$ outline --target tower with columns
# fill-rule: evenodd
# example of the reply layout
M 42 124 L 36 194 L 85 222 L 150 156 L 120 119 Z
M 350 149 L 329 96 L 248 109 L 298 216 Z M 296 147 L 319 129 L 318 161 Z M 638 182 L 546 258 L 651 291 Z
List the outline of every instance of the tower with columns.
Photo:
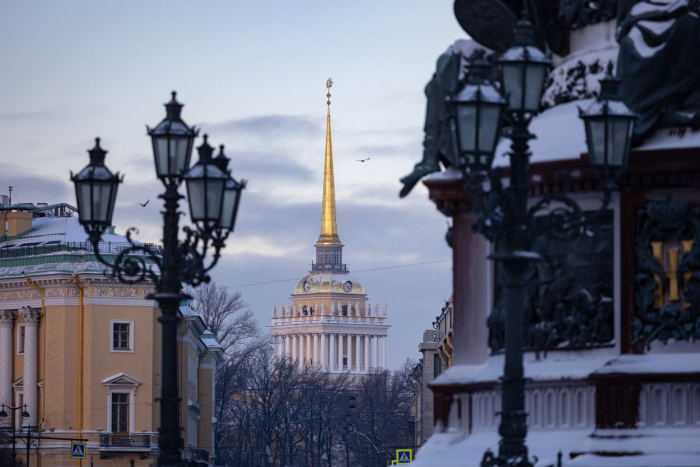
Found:
M 370 304 L 362 284 L 350 274 L 343 261 L 342 248 L 337 229 L 331 134 L 330 101 L 330 88 L 333 84 L 330 77 L 326 83 L 328 108 L 324 168 L 321 231 L 315 247 L 316 257 L 308 274 L 298 281 L 291 296 L 291 303 L 272 304 L 272 322 L 269 326 L 277 355 L 281 358 L 289 358 L 301 367 L 312 366 L 330 372 L 346 372 L 365 374 L 383 370 L 386 366 L 386 339 L 389 326 L 386 322 L 387 305 Z

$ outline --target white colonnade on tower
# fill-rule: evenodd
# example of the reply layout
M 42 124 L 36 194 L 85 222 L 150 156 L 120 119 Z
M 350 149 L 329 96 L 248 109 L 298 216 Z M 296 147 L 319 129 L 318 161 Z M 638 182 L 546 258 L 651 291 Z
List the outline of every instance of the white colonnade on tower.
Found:
M 286 307 L 281 305 L 277 314 L 277 307 L 273 307 L 273 324 L 271 329 L 276 350 L 275 355 L 279 358 L 287 358 L 301 368 L 312 366 L 324 371 L 335 372 L 367 373 L 385 370 L 386 366 L 386 339 L 387 335 L 386 314 L 379 316 L 375 311 L 374 316 L 368 303 L 363 311 L 359 304 L 352 303 L 344 310 L 345 305 L 341 302 L 321 309 L 335 310 L 335 314 L 313 314 L 301 315 L 299 310 L 296 316 L 286 314 L 286 310 L 293 309 L 302 310 L 301 306 Z

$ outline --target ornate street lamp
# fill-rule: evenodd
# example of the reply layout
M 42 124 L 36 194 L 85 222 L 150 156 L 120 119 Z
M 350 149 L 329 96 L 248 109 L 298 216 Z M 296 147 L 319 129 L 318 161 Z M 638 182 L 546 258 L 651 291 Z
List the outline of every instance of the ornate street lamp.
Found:
M 478 59 L 469 66 L 469 74 L 467 83 L 452 101 L 454 105 L 454 111 L 457 128 L 456 135 L 459 161 L 454 164 L 471 172 L 484 172 L 491 167 L 501 125 L 506 102 L 494 85 L 488 79 L 491 69 L 484 59 Z
M 176 92 L 172 91 L 172 100 L 165 105 L 166 109 L 166 118 L 153 129 L 147 128 L 147 133 L 151 136 L 157 176 L 164 181 L 169 179 L 176 180 L 183 176 L 190 166 L 190 159 L 195 138 L 198 134 L 198 129 L 188 127 L 180 116 L 183 105 L 176 101 Z
M 122 181 L 118 174 L 114 174 L 106 167 L 104 162 L 107 152 L 100 147 L 100 138 L 95 138 L 95 148 L 88 151 L 90 158 L 90 163 L 76 175 L 71 174 L 71 179 L 75 185 L 77 202 L 80 207 L 79 214 L 79 221 L 91 235 L 99 235 L 111 226 L 118 186 Z
M 245 187 L 245 179 L 238 182 L 231 176 L 228 166 L 230 160 L 223 154 L 224 146 L 220 144 L 220 152 L 214 160 L 220 170 L 230 175 L 225 184 L 224 196 L 221 215 L 219 224 L 219 228 L 231 232 L 234 230 L 235 221 L 242 191 Z
M 601 82 L 600 97 L 585 110 L 579 109 L 580 117 L 584 120 L 587 140 L 589 162 L 592 168 L 596 170 L 606 182 L 613 183 L 627 167 L 628 159 L 635 119 L 637 115 L 630 110 L 619 97 L 620 80 L 612 76 L 612 70 L 608 68 L 608 74 Z
M 502 84 L 507 97 L 509 110 L 513 112 L 535 114 L 539 112 L 544 83 L 548 71 L 551 66 L 551 62 L 535 44 L 533 28 L 526 10 L 523 13 L 523 19 L 518 22 L 515 28 L 515 44 L 505 52 L 498 61 L 502 74 Z
M 224 190 L 228 175 L 220 169 L 214 161 L 212 155 L 214 150 L 207 142 L 208 135 L 204 135 L 204 143 L 197 148 L 200 158 L 196 165 L 185 174 L 185 178 L 192 222 L 199 226 L 201 231 L 209 231 L 218 226 L 220 220 L 224 195 Z
M 130 228 L 126 237 L 131 246 L 119 252 L 113 261 L 108 261 L 100 255 L 99 244 L 102 233 L 111 223 L 119 177 L 111 174 L 104 164 L 104 152 L 98 145 L 90 153 L 91 161 L 89 166 L 71 179 L 75 182 L 80 221 L 88 234 L 97 259 L 109 268 L 111 277 L 130 284 L 148 280 L 154 283 L 155 292 L 146 298 L 156 300 L 163 315 L 157 319 L 162 323 L 162 355 L 161 418 L 158 441 L 160 450 L 158 466 L 182 466 L 190 464 L 182 460 L 180 449 L 179 407 L 180 403 L 177 390 L 177 329 L 180 319 L 177 314 L 180 301 L 189 297 L 181 293 L 183 284 L 194 286 L 210 280 L 208 273 L 217 263 L 226 238 L 233 229 L 243 183 L 236 183 L 212 158 L 213 150 L 206 140 L 199 148 L 200 161 L 190 170 L 189 163 L 197 130 L 188 127 L 180 118 L 181 105 L 176 101 L 174 91 L 173 98 L 166 106 L 167 116 L 156 128 L 147 130 L 152 139 L 156 174 L 165 187 L 165 192 L 158 197 L 164 200 L 163 223 L 163 249 L 159 250 L 132 241 Z M 183 198 L 177 188 L 186 179 L 192 221 L 196 226 L 195 230 L 185 226 L 185 240 L 178 240 L 179 202 Z M 206 258 L 209 248 L 214 250 L 211 260 Z
M 551 234 L 570 239 L 577 238 L 585 224 L 589 221 L 576 201 L 562 193 L 546 195 L 532 207 L 528 207 L 529 179 L 529 140 L 534 137 L 528 130 L 530 119 L 539 112 L 544 81 L 550 62 L 534 44 L 532 27 L 524 14 L 515 31 L 516 44 L 497 61 L 502 70 L 503 88 L 507 97 L 510 131 L 507 136 L 512 140 L 510 156 L 510 185 L 504 189 L 499 181 L 493 184 L 488 205 L 484 206 L 481 188 L 485 171 L 491 167 L 500 128 L 502 103 L 499 92 L 484 83 L 485 71 L 481 66 L 472 67 L 470 81 L 453 101 L 456 126 L 456 152 L 460 158 L 458 166 L 465 172 L 466 183 L 471 193 L 471 203 L 478 218 L 475 229 L 503 247 L 488 257 L 503 264 L 503 283 L 507 295 L 504 375 L 502 379 L 502 407 L 499 431 L 501 438 L 498 456 L 487 450 L 480 466 L 532 467 L 524 440 L 527 434 L 527 415 L 524 404 L 525 382 L 523 366 L 524 334 L 524 305 L 528 269 L 532 263 L 544 260 L 542 256 L 531 250 L 532 223 L 536 214 L 549 208 L 552 202 L 562 203 L 569 209 L 549 211 Z M 608 75 L 602 82 L 600 98 L 586 112 L 580 111 L 586 127 L 590 162 L 603 178 L 604 197 L 601 212 L 607 208 L 614 185 L 612 178 L 626 168 L 635 116 L 617 97 L 618 82 Z M 500 177 L 500 171 L 493 171 L 493 178 Z

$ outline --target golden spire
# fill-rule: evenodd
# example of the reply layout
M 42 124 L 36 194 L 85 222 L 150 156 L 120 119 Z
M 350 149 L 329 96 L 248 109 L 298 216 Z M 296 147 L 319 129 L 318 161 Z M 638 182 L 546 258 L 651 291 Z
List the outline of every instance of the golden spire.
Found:
M 331 136 L 330 103 L 330 89 L 333 83 L 329 77 L 326 84 L 328 89 L 327 98 L 328 111 L 327 118 L 326 140 L 324 170 L 322 216 L 321 232 L 316 245 L 340 245 L 342 244 L 338 236 L 337 229 L 335 199 Z

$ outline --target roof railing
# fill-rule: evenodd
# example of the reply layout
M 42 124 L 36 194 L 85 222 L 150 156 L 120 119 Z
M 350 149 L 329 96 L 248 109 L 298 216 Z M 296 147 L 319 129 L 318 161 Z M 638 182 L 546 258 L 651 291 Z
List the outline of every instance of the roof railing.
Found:
M 0 259 L 9 258 L 17 258 L 53 254 L 57 253 L 80 254 L 90 254 L 95 252 L 93 244 L 88 242 L 37 242 L 32 244 L 10 245 L 0 248 Z M 97 251 L 101 254 L 118 254 L 134 245 L 127 242 L 99 242 Z M 143 245 L 162 254 L 162 245 L 152 244 L 148 243 Z M 143 253 L 135 252 L 132 255 L 140 255 Z

